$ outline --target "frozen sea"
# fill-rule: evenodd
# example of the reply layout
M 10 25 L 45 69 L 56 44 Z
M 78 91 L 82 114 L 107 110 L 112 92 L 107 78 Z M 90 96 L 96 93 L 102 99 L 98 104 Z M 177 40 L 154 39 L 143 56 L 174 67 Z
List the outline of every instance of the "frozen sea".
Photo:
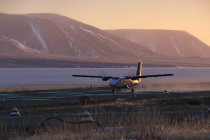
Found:
M 88 85 L 106 85 L 109 81 L 104 82 L 100 79 L 85 78 L 71 77 L 75 74 L 95 75 L 118 76 L 128 76 L 136 74 L 136 68 L 0 68 L 0 88 L 11 88 L 34 87 L 54 87 L 65 86 Z M 172 73 L 176 75 L 173 77 L 168 77 L 150 78 L 142 79 L 142 84 L 147 83 L 178 83 L 182 84 L 188 83 L 205 84 L 205 88 L 197 89 L 200 90 L 210 90 L 210 67 L 179 67 L 175 68 L 165 67 L 155 67 L 149 68 L 143 67 L 142 71 L 142 75 L 157 74 L 161 74 Z

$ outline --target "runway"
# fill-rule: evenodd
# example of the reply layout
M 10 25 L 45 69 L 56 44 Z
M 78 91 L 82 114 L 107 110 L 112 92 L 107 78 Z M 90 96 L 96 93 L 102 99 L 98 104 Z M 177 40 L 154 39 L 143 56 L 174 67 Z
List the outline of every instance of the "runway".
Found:
M 14 92 L 4 93 L 0 94 L 0 100 L 5 99 L 5 101 L 4 105 L 8 107 L 11 106 L 11 107 L 16 106 L 14 107 L 30 104 L 40 104 L 66 101 L 73 102 L 71 101 L 79 102 L 80 97 L 88 97 L 92 100 L 113 100 L 120 99 L 133 98 L 138 97 L 142 95 L 159 95 L 163 94 L 163 91 L 146 91 L 144 92 L 140 91 L 136 91 L 136 93 L 131 93 L 129 89 L 125 89 L 117 90 L 117 94 L 113 94 L 111 88 L 98 88 L 94 89 L 87 88 L 89 89 L 74 89 L 68 90 L 48 91 L 28 91 Z M 204 92 L 202 91 L 169 91 L 170 94 L 177 93 L 183 94 L 184 93 L 195 93 Z M 0 108 L 3 105 L 1 104 Z
M 46 91 L 22 92 L 16 92 L 0 94 L 0 99 L 4 99 L 6 100 L 5 105 L 8 106 L 16 106 L 27 105 L 28 103 L 35 104 L 50 103 L 54 102 L 69 101 L 78 101 L 79 103 L 79 98 L 84 96 L 89 97 L 92 99 L 98 100 L 99 98 L 108 99 L 112 96 L 112 98 L 118 98 L 122 97 L 122 98 L 126 97 L 130 97 L 143 94 L 151 94 L 149 93 L 141 93 L 143 92 L 133 94 L 128 91 L 130 90 L 126 90 L 122 92 L 120 91 L 119 90 L 117 94 L 113 94 L 111 89 L 109 88 L 105 88 L 101 89 L 78 89 L 70 90 L 50 91 Z

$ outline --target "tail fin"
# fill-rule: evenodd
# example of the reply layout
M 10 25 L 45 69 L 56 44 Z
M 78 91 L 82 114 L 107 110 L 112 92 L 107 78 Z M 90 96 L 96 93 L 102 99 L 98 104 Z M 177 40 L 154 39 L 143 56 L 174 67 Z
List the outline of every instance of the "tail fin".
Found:
M 142 62 L 139 61 L 138 64 L 137 71 L 136 75 L 139 76 L 141 76 L 142 66 Z M 141 78 L 138 78 L 138 81 L 141 82 Z

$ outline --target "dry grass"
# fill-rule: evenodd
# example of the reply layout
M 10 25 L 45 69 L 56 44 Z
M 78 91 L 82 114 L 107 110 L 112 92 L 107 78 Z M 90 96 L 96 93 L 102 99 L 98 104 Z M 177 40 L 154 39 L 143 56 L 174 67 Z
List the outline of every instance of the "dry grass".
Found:
M 103 126 L 104 132 L 101 128 L 94 124 L 68 124 L 54 120 L 47 122 L 42 128 L 38 128 L 39 125 L 28 125 L 31 127 L 18 126 L 12 127 L 5 123 L 1 123 L 0 134 L 0 139 L 23 139 L 38 140 L 52 139 L 56 140 L 65 139 L 75 139 L 79 140 L 86 139 L 210 139 L 210 115 L 207 111 L 207 109 L 210 104 L 210 93 L 199 93 L 197 94 L 187 94 L 183 95 L 177 94 L 173 94 L 168 96 L 156 95 L 143 95 L 139 98 L 101 102 L 90 105 L 70 104 L 65 105 L 65 104 L 54 106 L 50 105 L 50 106 L 43 105 L 37 106 L 31 106 L 40 114 L 45 114 L 43 113 L 58 110 L 53 116 L 58 116 L 67 121 L 80 121 L 80 119 L 84 110 L 88 110 L 95 121 L 99 122 Z M 31 113 L 29 109 L 29 113 Z
M 106 117 L 101 118 L 107 113 L 103 112 L 99 113 L 95 118 L 101 122 L 104 127 L 104 132 L 99 128 L 95 125 L 89 125 L 91 124 L 83 125 L 75 125 L 62 123 L 58 123 L 52 125 L 48 124 L 44 128 L 37 131 L 34 135 L 27 137 L 27 139 L 33 139 L 31 140 L 42 139 L 78 139 L 76 140 L 85 139 L 164 139 L 173 138 L 173 139 L 182 137 L 187 138 L 198 138 L 200 139 L 205 138 L 209 138 L 208 135 L 210 134 L 209 119 L 205 119 L 204 117 L 186 118 L 178 118 L 166 117 L 162 116 L 160 112 L 156 110 L 151 111 L 150 108 L 142 108 L 138 110 L 135 108 L 130 108 L 133 110 L 128 113 L 123 112 L 122 116 L 118 117 L 113 113 Z M 108 120 L 106 123 L 103 123 L 102 120 Z M 19 137 L 23 138 L 22 136 Z

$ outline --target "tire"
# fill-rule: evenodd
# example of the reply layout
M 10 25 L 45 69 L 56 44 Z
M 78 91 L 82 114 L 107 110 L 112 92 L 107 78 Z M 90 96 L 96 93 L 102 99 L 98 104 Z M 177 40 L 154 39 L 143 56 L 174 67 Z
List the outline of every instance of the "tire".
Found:
M 132 93 L 135 93 L 135 89 L 133 87 L 131 90 Z
M 116 94 L 116 89 L 113 89 L 112 92 L 114 94 Z

